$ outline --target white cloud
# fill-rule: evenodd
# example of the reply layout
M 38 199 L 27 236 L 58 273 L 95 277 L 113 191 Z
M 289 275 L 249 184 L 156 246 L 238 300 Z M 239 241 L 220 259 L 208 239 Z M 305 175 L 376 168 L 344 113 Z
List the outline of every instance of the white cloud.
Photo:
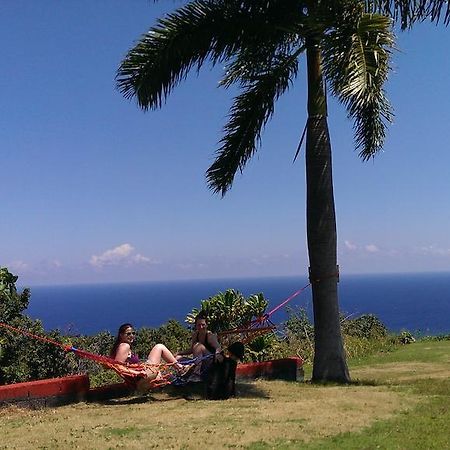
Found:
M 441 256 L 450 256 L 450 249 L 437 247 L 436 245 L 428 245 L 430 246 L 426 246 L 418 248 L 418 252 L 424 254 L 424 255 Z
M 21 260 L 17 260 L 9 263 L 7 265 L 8 269 L 14 271 L 24 271 L 28 269 L 29 265 L 23 261 Z
M 100 255 L 92 255 L 89 262 L 93 267 L 100 268 L 107 266 L 128 266 L 138 264 L 143 264 L 152 263 L 152 261 L 147 257 L 135 252 L 134 247 L 127 243 L 126 243 L 106 251 Z
M 380 251 L 378 247 L 374 244 L 370 244 L 363 246 L 361 246 L 351 241 L 345 239 L 344 244 L 344 245 L 346 249 L 352 252 L 364 253 L 365 252 L 372 253 L 376 253 Z
M 352 251 L 357 249 L 358 247 L 358 246 L 350 241 L 346 240 L 345 240 L 344 244 L 347 249 Z
M 175 267 L 184 271 L 189 271 L 197 269 L 202 269 L 207 267 L 207 265 L 203 263 L 199 262 L 187 262 L 183 263 L 183 262 L 175 265 Z

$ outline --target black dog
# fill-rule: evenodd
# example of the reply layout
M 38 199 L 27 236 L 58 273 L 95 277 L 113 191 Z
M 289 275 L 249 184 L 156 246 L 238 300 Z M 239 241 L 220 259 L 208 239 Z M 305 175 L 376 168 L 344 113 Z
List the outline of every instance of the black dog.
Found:
M 209 370 L 206 385 L 206 399 L 217 400 L 227 399 L 235 395 L 235 382 L 237 361 L 242 359 L 244 354 L 244 345 L 240 342 L 235 342 L 227 348 L 229 356 L 222 356 L 221 360 L 215 359 Z

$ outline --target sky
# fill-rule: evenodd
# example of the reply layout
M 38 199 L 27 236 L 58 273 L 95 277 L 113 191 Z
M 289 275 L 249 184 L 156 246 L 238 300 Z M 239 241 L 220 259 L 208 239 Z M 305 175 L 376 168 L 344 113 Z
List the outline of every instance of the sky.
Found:
M 223 198 L 208 190 L 204 175 L 213 159 L 234 93 L 217 87 L 222 68 L 207 66 L 177 87 L 161 110 L 143 113 L 134 102 L 124 99 L 115 87 L 115 74 L 120 63 L 135 41 L 153 25 L 156 19 L 181 4 L 173 1 L 124 0 L 2 0 L 0 4 L 0 39 L 2 43 L 0 122 L 0 264 L 18 276 L 21 285 L 93 283 L 237 277 L 307 276 L 305 181 L 304 149 L 294 165 L 293 159 L 306 119 L 305 63 L 303 59 L 296 83 L 276 105 L 275 113 L 262 135 L 262 145 L 242 175 L 238 175 L 230 192 Z M 450 59 L 448 55 L 450 28 L 423 24 L 408 32 L 397 31 L 398 41 L 387 91 L 395 112 L 395 121 L 389 128 L 384 150 L 373 160 L 364 163 L 354 150 L 352 124 L 341 105 L 333 100 L 329 101 L 329 122 L 333 151 L 333 166 L 338 238 L 338 257 L 341 274 L 450 271 L 450 132 Z

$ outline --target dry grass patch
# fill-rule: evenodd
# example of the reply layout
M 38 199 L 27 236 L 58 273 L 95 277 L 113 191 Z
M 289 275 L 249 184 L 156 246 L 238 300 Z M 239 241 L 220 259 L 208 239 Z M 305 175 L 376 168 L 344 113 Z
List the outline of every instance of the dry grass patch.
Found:
M 156 448 L 181 448 L 192 449 L 202 447 L 241 448 L 259 441 L 270 443 L 281 437 L 291 440 L 309 441 L 321 437 L 331 436 L 344 431 L 355 431 L 371 424 L 377 420 L 391 417 L 394 413 L 411 407 L 415 401 L 401 394 L 382 387 L 364 386 L 316 386 L 283 382 L 259 382 L 239 385 L 239 397 L 231 400 L 214 402 L 197 399 L 174 398 L 162 393 L 149 398 L 131 398 L 113 401 L 106 404 L 80 404 L 54 409 L 31 411 L 9 409 L 9 414 L 0 414 L 0 425 L 2 429 L 2 441 L 0 448 L 30 449 L 35 448 L 109 448 L 121 447 L 133 449 Z
M 361 379 L 372 379 L 387 383 L 391 383 L 414 380 L 421 379 L 428 379 L 433 378 L 437 379 L 448 378 L 450 377 L 450 366 L 445 364 L 437 363 L 409 362 L 399 362 L 397 363 L 389 363 L 372 366 L 353 369 L 351 373 L 354 380 Z

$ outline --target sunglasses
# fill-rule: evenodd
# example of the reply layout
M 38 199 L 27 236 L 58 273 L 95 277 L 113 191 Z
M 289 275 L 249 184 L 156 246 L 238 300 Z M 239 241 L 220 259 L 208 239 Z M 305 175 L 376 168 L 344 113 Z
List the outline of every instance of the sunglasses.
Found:
M 125 334 L 128 336 L 134 336 L 136 334 L 133 330 L 133 332 L 126 332 Z

